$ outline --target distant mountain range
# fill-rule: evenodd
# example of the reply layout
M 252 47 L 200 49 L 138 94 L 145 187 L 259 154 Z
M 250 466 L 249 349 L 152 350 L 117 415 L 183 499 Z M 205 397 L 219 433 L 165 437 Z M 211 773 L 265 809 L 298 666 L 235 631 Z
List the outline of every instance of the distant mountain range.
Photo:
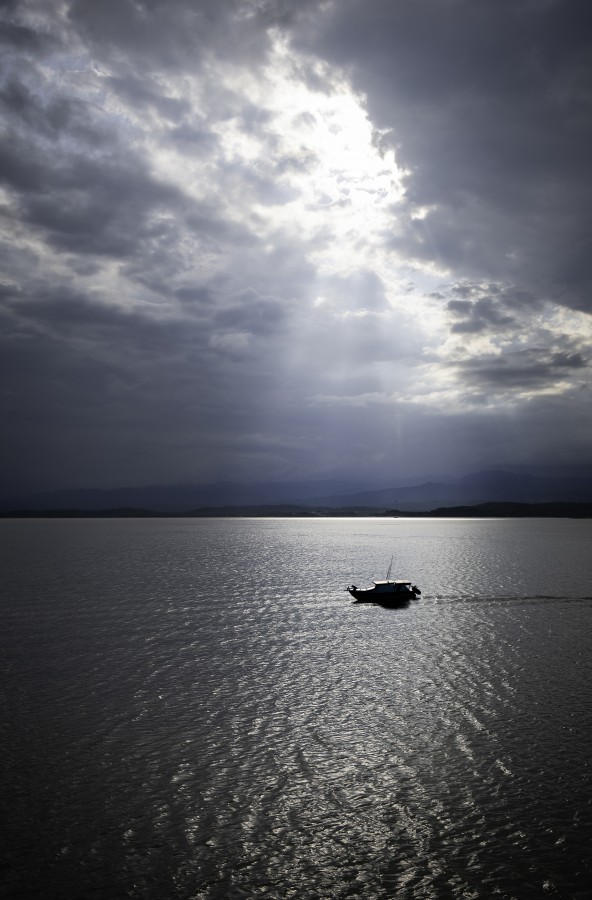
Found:
M 408 511 L 426 511 L 437 507 L 468 506 L 486 503 L 515 502 L 525 503 L 580 502 L 592 500 L 592 476 L 583 479 L 551 478 L 500 471 L 482 471 L 448 482 L 429 482 L 389 489 L 310 498 L 309 503 L 321 506 L 361 506 L 395 508 Z
M 553 478 L 499 471 L 483 471 L 446 482 L 431 482 L 374 490 L 355 489 L 343 482 L 297 482 L 244 484 L 227 482 L 205 485 L 190 484 L 126 487 L 108 490 L 94 489 L 60 490 L 0 499 L 0 511 L 53 510 L 101 510 L 127 508 L 176 513 L 193 511 L 205 507 L 209 508 L 284 505 L 296 505 L 313 510 L 317 507 L 333 509 L 366 507 L 373 510 L 426 511 L 441 507 L 470 506 L 487 503 L 592 502 L 592 475 L 575 478 Z
M 110 489 L 70 489 L 36 493 L 25 496 L 0 499 L 0 510 L 59 509 L 101 510 L 119 508 L 135 508 L 166 512 L 181 512 L 203 507 L 247 506 L 305 502 L 305 498 L 321 492 L 331 494 L 351 490 L 351 483 L 342 481 L 310 482 L 261 483 L 247 483 L 221 482 L 210 484 L 151 485 Z

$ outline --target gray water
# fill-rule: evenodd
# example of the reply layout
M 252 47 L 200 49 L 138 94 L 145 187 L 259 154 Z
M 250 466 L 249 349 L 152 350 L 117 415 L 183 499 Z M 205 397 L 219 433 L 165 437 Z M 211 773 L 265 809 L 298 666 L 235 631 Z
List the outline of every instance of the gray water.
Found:
M 0 631 L 2 806 L 4 823 L 3 896 L 62 898 L 414 898 L 590 898 L 591 868 L 592 522 L 567 520 L 245 519 L 1 521 L 2 627 Z M 422 590 L 421 599 L 403 610 L 356 604 L 342 588 L 384 576 L 393 553 L 393 576 L 411 578 Z

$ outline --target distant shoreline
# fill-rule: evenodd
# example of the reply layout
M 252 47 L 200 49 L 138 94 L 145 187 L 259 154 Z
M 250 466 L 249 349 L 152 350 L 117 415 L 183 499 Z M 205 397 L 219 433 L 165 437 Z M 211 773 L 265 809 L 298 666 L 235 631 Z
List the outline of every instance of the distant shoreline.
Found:
M 439 507 L 435 509 L 422 511 L 408 511 L 395 509 L 385 510 L 368 507 L 319 507 L 314 509 L 293 505 L 274 505 L 205 507 L 184 511 L 162 511 L 128 507 L 88 510 L 77 509 L 15 510 L 0 511 L 0 518 L 224 518 L 232 517 L 241 518 L 343 518 L 347 517 L 400 518 L 468 517 L 481 518 L 592 518 L 592 503 L 586 502 L 581 503 L 556 501 L 543 503 L 495 502 L 466 506 Z

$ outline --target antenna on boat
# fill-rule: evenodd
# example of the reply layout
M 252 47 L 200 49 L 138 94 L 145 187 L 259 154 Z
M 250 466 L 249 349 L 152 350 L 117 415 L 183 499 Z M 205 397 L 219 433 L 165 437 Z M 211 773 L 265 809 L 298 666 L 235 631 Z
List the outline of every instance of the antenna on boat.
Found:
M 394 554 L 391 556 L 391 560 L 387 571 L 386 578 L 387 582 L 390 578 L 391 572 Z

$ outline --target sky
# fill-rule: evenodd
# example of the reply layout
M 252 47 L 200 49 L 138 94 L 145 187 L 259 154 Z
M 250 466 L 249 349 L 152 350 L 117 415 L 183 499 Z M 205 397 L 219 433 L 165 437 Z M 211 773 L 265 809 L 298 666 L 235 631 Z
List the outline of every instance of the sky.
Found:
M 587 0 L 57 0 L 1 0 L 0 74 L 0 347 L 3 493 L 74 487 L 338 478 L 379 486 L 426 477 L 456 476 L 483 469 L 575 471 L 589 465 L 592 431 L 590 350 L 592 333 L 592 7 Z

